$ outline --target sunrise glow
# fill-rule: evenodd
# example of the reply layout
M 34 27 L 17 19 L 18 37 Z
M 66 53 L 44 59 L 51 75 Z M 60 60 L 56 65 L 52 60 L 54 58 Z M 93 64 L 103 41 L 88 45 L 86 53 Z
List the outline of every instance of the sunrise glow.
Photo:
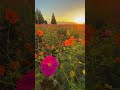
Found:
M 80 24 L 84 24 L 85 22 L 85 18 L 80 17 L 76 17 L 74 21 L 75 23 Z

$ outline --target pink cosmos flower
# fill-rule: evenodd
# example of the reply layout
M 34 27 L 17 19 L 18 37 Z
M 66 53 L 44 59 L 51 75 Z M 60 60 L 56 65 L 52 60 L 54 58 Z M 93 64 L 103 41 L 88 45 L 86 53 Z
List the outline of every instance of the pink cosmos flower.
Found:
M 29 72 L 24 75 L 18 80 L 16 84 L 17 84 L 15 90 L 34 90 L 35 88 L 35 72 L 33 71 L 31 71 Z
M 103 38 L 107 38 L 111 37 L 112 33 L 110 30 L 107 30 L 103 31 L 99 34 L 102 34 L 100 36 Z
M 56 60 L 56 58 L 50 55 L 48 56 L 46 56 L 42 61 L 41 66 L 40 64 L 41 72 L 47 77 L 49 77 L 55 74 L 59 64 Z

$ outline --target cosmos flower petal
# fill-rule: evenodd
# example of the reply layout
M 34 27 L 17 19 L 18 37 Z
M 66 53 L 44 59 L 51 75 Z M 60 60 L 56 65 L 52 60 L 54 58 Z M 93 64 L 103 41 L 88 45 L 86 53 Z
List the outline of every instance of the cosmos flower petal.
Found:
M 33 71 L 31 71 L 29 72 L 24 75 L 17 81 L 15 90 L 31 90 L 35 88 L 35 72 Z
M 43 59 L 41 64 L 40 67 L 42 73 L 47 77 L 49 77 L 55 74 L 59 64 L 56 60 L 56 58 L 50 55 L 48 56 L 47 56 Z

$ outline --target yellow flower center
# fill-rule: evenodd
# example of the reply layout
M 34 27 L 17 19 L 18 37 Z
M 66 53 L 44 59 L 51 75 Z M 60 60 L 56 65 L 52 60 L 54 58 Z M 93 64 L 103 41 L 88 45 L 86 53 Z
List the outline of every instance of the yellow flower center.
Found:
M 52 67 L 51 63 L 48 63 L 49 68 L 51 65 Z

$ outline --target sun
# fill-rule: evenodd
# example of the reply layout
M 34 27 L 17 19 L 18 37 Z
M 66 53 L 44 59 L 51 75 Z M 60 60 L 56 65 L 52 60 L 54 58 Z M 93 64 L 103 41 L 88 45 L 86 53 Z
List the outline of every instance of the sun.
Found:
M 75 23 L 80 24 L 84 24 L 85 22 L 85 18 L 81 17 L 76 17 L 74 21 Z

